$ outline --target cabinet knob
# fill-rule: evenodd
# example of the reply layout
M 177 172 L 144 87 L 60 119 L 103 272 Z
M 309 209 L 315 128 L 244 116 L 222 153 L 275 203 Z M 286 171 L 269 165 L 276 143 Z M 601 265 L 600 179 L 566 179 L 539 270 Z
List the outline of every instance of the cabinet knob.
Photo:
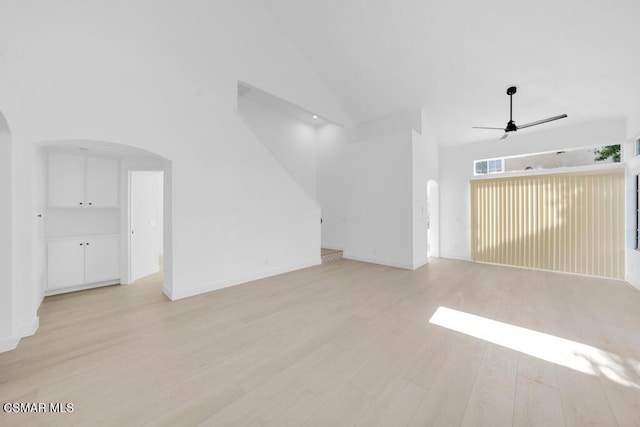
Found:
M 89 242 L 87 242 L 86 245 L 89 245 Z
M 81 246 L 83 246 L 83 243 L 78 244 Z
M 83 202 L 79 202 L 79 205 L 83 205 Z
M 92 205 L 92 202 L 89 202 L 89 205 Z

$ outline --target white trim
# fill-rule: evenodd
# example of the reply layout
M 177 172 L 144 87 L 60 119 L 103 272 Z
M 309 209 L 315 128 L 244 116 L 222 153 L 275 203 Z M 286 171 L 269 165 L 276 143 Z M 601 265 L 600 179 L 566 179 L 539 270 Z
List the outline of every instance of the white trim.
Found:
M 356 255 L 344 253 L 343 258 L 356 261 L 371 263 L 376 264 L 398 268 L 413 270 L 414 268 L 413 264 L 408 264 L 389 261 L 372 258 L 356 256 Z
M 483 175 L 476 175 L 471 178 L 471 181 L 475 180 L 498 179 L 514 177 L 546 175 L 567 174 L 573 173 L 577 174 L 581 174 L 585 172 L 590 172 L 594 173 L 620 169 L 621 170 L 625 169 L 625 164 L 622 162 L 618 163 L 612 163 L 570 167 L 563 167 L 551 169 L 537 170 L 522 171 L 506 172 L 497 174 Z
M 639 290 L 640 290 L 640 278 L 636 278 L 630 275 L 627 275 L 625 279 L 630 285 Z
M 13 350 L 17 347 L 21 339 L 30 336 L 34 335 L 39 327 L 39 317 L 36 316 L 31 322 L 21 324 L 16 327 L 16 330 L 13 336 L 1 339 L 0 340 L 0 353 L 1 353 Z
M 107 286 L 113 285 L 120 284 L 120 279 L 112 279 L 114 280 L 97 283 L 94 283 L 65 288 L 45 290 L 44 296 L 49 296 L 56 295 L 58 294 L 90 289 Z
M 415 270 L 423 266 L 428 264 L 428 258 L 424 260 L 417 263 L 414 263 L 413 268 L 413 270 Z
M 11 337 L 7 337 L 9 338 L 0 339 L 0 353 L 1 353 L 13 350 L 16 348 L 20 340 L 19 338 Z
M 169 300 L 173 301 L 179 298 L 174 298 L 173 291 L 165 286 L 163 285 L 162 290 L 165 295 L 166 296 L 170 299 Z
M 297 270 L 322 264 L 319 256 L 315 261 L 310 262 L 277 269 L 270 270 L 257 274 L 245 276 L 234 280 L 215 283 L 204 287 L 181 289 L 176 290 L 174 285 L 173 292 L 163 286 L 163 291 L 168 298 L 173 301 L 213 291 L 269 277 Z
M 449 259 L 458 260 L 462 261 L 473 262 L 473 260 L 470 256 L 457 254 L 453 254 L 445 255 L 441 254 L 439 258 Z
M 34 335 L 39 327 L 39 317 L 35 316 L 30 323 L 24 323 L 20 325 L 17 325 L 16 329 L 15 336 L 20 337 L 18 340 L 22 338 Z

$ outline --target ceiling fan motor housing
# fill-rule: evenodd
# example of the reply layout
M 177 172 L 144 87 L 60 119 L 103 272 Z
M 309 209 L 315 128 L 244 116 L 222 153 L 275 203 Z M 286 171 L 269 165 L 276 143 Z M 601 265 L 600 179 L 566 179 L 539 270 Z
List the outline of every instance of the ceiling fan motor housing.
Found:
M 509 102 L 509 120 L 504 130 L 505 133 L 501 139 L 506 138 L 509 132 L 514 132 L 520 129 L 538 125 L 553 121 L 567 117 L 567 114 L 564 114 L 544 119 L 518 126 L 513 119 L 513 96 L 517 91 L 517 86 L 512 86 L 507 89 L 506 93 L 510 97 Z M 473 128 L 483 129 L 502 130 L 502 128 L 490 127 L 475 127 Z

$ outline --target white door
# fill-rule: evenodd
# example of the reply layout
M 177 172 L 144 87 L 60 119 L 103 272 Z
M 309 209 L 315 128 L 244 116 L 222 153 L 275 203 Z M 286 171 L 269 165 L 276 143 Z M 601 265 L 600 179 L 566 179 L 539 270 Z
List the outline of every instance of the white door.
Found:
M 80 155 L 64 153 L 55 153 L 53 152 L 49 154 L 48 172 L 48 205 L 55 207 L 84 207 L 85 160 L 84 156 Z
M 131 171 L 130 176 L 130 280 L 132 282 L 148 275 L 158 272 L 160 268 L 159 259 L 161 254 L 162 228 L 163 173 L 158 171 Z
M 118 280 L 120 276 L 119 271 L 119 242 L 117 237 L 109 238 L 95 238 L 85 241 L 85 279 L 86 283 L 97 283 L 109 281 Z
M 114 159 L 94 157 L 87 157 L 87 205 L 93 207 L 118 207 L 118 173 L 119 175 L 118 161 Z
M 47 284 L 47 289 L 56 289 L 81 285 L 85 283 L 84 268 L 84 241 L 77 239 L 69 239 L 53 242 L 49 242 L 47 246 L 47 275 L 48 279 Z

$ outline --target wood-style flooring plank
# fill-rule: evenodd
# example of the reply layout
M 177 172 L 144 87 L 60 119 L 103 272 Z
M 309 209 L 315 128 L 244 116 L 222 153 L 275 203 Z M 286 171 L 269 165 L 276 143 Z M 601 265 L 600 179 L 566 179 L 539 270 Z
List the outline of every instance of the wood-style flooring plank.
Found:
M 128 286 L 114 286 L 47 297 L 39 310 L 40 328 L 34 336 L 23 339 L 17 349 L 0 355 L 0 402 L 73 402 L 73 414 L 0 413 L 0 426 L 110 425 L 227 425 L 231 426 L 394 425 L 430 426 L 489 425 L 537 426 L 640 425 L 640 292 L 623 282 L 434 258 L 428 265 L 414 271 L 345 260 L 337 261 L 172 302 L 163 295 L 161 276 L 153 275 Z M 510 348 L 508 339 L 498 344 L 428 322 L 440 306 L 548 335 L 547 361 Z M 558 337 L 591 353 L 581 355 L 590 365 L 568 362 L 555 352 Z
M 560 396 L 557 389 L 546 384 L 535 381 L 525 376 L 519 375 L 517 379 L 517 383 L 514 410 L 513 427 L 560 427 L 565 425 L 564 418 Z

